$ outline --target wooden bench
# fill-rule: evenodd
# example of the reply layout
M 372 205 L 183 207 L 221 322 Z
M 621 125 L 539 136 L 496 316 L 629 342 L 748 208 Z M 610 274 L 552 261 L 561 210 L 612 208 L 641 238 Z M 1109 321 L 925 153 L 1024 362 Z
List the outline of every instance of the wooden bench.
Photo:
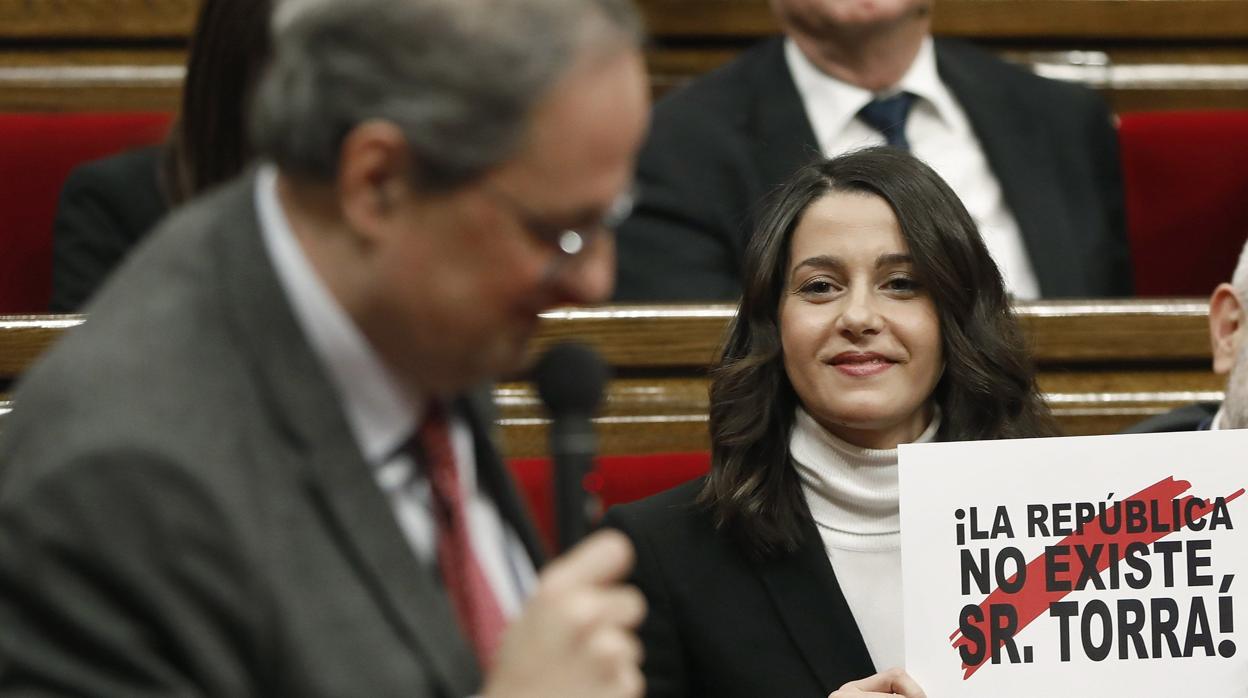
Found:
M 1116 112 L 1168 109 L 1248 108 L 1248 2 L 1241 0 L 936 0 L 932 31 L 937 35 L 967 39 L 1036 70 L 1041 75 L 1085 83 L 1102 91 Z M 639 0 L 655 41 L 648 55 L 652 77 L 659 92 L 675 87 L 731 59 L 743 46 L 779 31 L 766 0 Z
M 1016 307 L 1040 367 L 1040 384 L 1064 429 L 1071 434 L 1110 434 L 1143 418 L 1196 400 L 1221 400 L 1224 380 L 1210 371 L 1206 300 L 1202 299 L 1159 300 L 1024 302 Z M 558 310 L 545 315 L 534 351 L 559 340 L 578 339 L 597 347 L 614 369 L 605 409 L 598 419 L 603 454 L 688 453 L 706 451 L 707 369 L 715 356 L 721 336 L 735 309 L 727 305 L 650 305 Z M 495 393 L 505 454 L 512 459 L 545 455 L 546 420 L 534 389 L 527 382 L 516 380 L 498 384 Z M 0 317 L 0 400 L 6 400 L 7 386 L 61 334 L 84 320 L 81 316 Z
M 1080 81 L 1103 90 L 1117 112 L 1168 109 L 1248 108 L 1248 0 L 936 0 L 935 34 L 969 39 L 1053 77 Z M 144 111 L 176 109 L 186 42 L 199 5 L 198 0 L 0 0 L 0 111 L 63 111 L 67 110 Z M 653 40 L 647 58 L 658 95 L 727 61 L 748 44 L 777 31 L 766 0 L 638 0 Z

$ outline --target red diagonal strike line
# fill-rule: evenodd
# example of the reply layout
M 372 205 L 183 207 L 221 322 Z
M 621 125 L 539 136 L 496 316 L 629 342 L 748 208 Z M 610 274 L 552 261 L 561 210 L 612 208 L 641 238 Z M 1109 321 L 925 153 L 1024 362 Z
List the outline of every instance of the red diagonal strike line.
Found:
M 1135 543 L 1151 544 L 1175 531 L 1155 531 L 1154 528 L 1175 528 L 1172 518 L 1172 501 L 1191 487 L 1190 483 L 1170 476 L 1123 500 L 1119 513 L 1119 533 L 1107 534 L 1101 529 L 1102 515 L 1084 525 L 1082 532 L 1071 534 L 1056 545 L 1081 545 L 1086 551 L 1098 544 L 1105 544 L 1104 555 L 1098 556 L 1096 567 L 1098 572 L 1104 571 L 1111 563 L 1121 559 L 1128 545 Z M 1070 591 L 1049 591 L 1045 589 L 1044 568 L 1044 554 L 1027 563 L 1025 584 L 1017 593 L 1007 594 L 998 588 L 988 595 L 980 605 L 984 620 L 970 623 L 981 629 L 984 638 L 989 638 L 990 617 L 988 610 L 992 604 L 1010 603 L 1017 609 L 1018 625 L 1015 636 L 1049 608 L 1050 604 L 1064 598 Z M 1146 520 L 1151 514 L 1150 502 L 1158 500 L 1160 514 L 1158 522 L 1150 521 L 1144 532 L 1127 533 L 1124 519 L 1126 502 L 1132 500 L 1143 501 L 1146 506 Z M 1192 521 L 1202 518 L 1212 511 L 1212 502 L 1204 499 L 1193 511 Z M 973 665 L 963 664 L 965 681 L 991 658 L 992 652 L 985 652 L 983 660 Z M 949 637 L 955 650 L 970 642 L 964 637 L 959 637 L 961 630 L 955 630 Z M 1110 560 L 1108 546 L 1117 542 L 1119 555 Z M 1073 565 L 1068 572 L 1072 589 L 1078 578 Z M 1242 488 L 1224 499 L 1228 503 L 1238 498 L 1246 490 Z M 1193 497 L 1187 495 L 1180 500 L 1180 512 Z

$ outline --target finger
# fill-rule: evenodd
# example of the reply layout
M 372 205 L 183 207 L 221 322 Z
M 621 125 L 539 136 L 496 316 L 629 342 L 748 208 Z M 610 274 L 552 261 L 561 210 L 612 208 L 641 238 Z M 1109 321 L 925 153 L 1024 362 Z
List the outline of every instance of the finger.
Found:
M 549 564 L 541 575 L 541 585 L 553 591 L 559 591 L 582 585 L 602 585 L 621 580 L 631 571 L 634 559 L 633 547 L 627 536 L 615 530 L 603 529 L 591 535 L 572 549 Z
M 606 588 L 584 587 L 578 589 L 552 593 L 547 590 L 547 598 L 552 600 L 551 608 L 562 618 L 561 627 L 566 628 L 571 637 L 581 641 L 602 629 L 614 629 L 630 631 L 639 625 L 646 615 L 646 603 L 642 593 L 632 586 L 618 585 Z
M 915 681 L 901 669 L 894 668 L 859 680 L 848 682 L 830 696 L 830 698 L 842 698 L 842 696 L 885 695 L 900 695 L 906 698 L 925 698 L 925 694 Z
M 902 672 L 894 678 L 891 690 L 895 693 L 899 694 L 905 698 L 926 698 L 926 694 L 914 679 L 904 672 Z
M 583 646 L 599 667 L 603 668 L 604 676 L 618 676 L 623 669 L 639 667 L 643 656 L 642 644 L 635 634 L 618 628 L 603 628 L 593 634 L 584 641 Z
M 608 691 L 604 691 L 603 695 L 608 695 L 612 698 L 642 698 L 645 693 L 645 681 L 644 676 L 638 665 L 623 665 L 614 678 L 613 685 Z
M 600 610 L 596 617 L 600 623 L 630 629 L 634 629 L 641 624 L 647 614 L 647 603 L 643 594 L 636 587 L 620 585 L 600 591 L 597 595 L 596 603 L 600 605 Z

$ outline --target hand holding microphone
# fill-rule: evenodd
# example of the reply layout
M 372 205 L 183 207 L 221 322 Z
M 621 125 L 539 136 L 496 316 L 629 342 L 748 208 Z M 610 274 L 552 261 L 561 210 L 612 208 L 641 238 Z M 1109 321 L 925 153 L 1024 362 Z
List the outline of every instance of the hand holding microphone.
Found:
M 590 501 L 581 481 L 592 469 L 597 444 L 591 418 L 600 402 L 608 370 L 596 353 L 582 344 L 559 344 L 546 353 L 535 368 L 534 380 L 551 416 L 550 450 L 553 461 L 552 477 L 559 547 L 565 553 L 543 569 L 536 591 L 505 636 L 498 663 L 483 690 L 486 697 L 526 698 L 530 696 L 593 696 L 636 698 L 644 694 L 644 679 L 640 669 L 642 650 L 635 631 L 647 612 L 645 599 L 637 589 L 624 583 L 633 567 L 634 551 L 628 539 L 617 531 L 598 531 L 580 543 L 590 525 Z

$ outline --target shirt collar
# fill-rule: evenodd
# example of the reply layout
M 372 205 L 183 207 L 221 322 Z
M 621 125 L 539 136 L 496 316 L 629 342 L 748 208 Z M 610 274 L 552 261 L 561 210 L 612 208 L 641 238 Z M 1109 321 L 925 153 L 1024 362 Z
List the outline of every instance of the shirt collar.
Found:
M 259 168 L 255 181 L 255 199 L 264 243 L 276 269 L 278 279 L 289 299 L 295 315 L 314 353 L 325 368 L 342 401 L 348 423 L 366 461 L 375 468 L 381 465 L 409 438 L 423 411 L 423 405 L 412 403 L 397 387 L 397 383 L 358 328 L 326 287 L 308 260 L 294 234 L 277 195 L 277 169 L 267 162 Z
M 947 127 L 952 128 L 960 122 L 956 117 L 957 106 L 952 94 L 939 76 L 933 39 L 929 36 L 924 38 L 916 57 L 894 91 L 908 91 L 933 108 L 937 116 Z
M 833 142 L 860 110 L 876 97 L 887 97 L 902 91 L 910 92 L 919 98 L 916 106 L 926 103 L 947 127 L 952 128 L 959 122 L 955 117 L 956 105 L 951 94 L 939 77 L 932 37 L 924 37 L 914 61 L 897 85 L 876 94 L 833 77 L 823 72 L 810 61 L 791 38 L 785 38 L 784 49 L 786 61 L 819 143 L 826 144 Z
M 871 92 L 829 76 L 814 65 L 791 38 L 786 38 L 784 42 L 785 58 L 818 142 L 824 150 L 845 128 L 861 108 L 874 99 Z

